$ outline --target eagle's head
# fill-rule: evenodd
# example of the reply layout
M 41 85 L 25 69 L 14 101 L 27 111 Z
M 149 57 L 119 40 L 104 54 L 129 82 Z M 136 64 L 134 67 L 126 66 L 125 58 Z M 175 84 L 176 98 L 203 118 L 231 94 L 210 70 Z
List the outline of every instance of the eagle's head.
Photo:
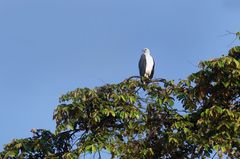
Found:
M 141 51 L 143 51 L 143 53 L 150 54 L 150 50 L 147 48 L 145 48 Z

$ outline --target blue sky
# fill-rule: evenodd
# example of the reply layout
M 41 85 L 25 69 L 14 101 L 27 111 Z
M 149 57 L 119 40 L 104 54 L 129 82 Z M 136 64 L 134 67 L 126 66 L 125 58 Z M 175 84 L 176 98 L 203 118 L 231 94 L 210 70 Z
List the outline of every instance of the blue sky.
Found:
M 1 101 L 0 106 L 1 110 L 0 121 L 0 150 L 2 150 L 2 145 L 8 143 L 14 138 L 23 138 L 31 136 L 30 129 L 35 128 L 42 128 L 54 130 L 55 123 L 52 119 L 53 110 L 58 103 L 58 98 L 63 94 L 78 87 L 94 87 L 109 83 L 117 83 L 132 75 L 138 75 L 138 69 L 137 65 L 142 48 L 149 47 L 156 62 L 155 77 L 159 77 L 176 80 L 185 78 L 191 73 L 197 70 L 197 65 L 199 61 L 221 56 L 233 45 L 229 45 L 235 37 L 232 35 L 222 36 L 227 30 L 233 32 L 240 31 L 240 2 L 236 0 L 160 0 L 123 0 L 119 1 L 109 0 L 73 0 L 69 1 L 63 0 L 0 0 L 0 97 Z

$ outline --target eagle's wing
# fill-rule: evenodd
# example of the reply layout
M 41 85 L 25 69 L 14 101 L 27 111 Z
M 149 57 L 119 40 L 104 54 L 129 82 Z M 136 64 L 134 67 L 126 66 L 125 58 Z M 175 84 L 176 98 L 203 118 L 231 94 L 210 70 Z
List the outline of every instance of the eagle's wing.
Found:
M 138 64 L 139 68 L 139 70 L 140 76 L 142 76 L 143 77 L 145 73 L 146 69 L 146 56 L 143 54 L 142 54 Z

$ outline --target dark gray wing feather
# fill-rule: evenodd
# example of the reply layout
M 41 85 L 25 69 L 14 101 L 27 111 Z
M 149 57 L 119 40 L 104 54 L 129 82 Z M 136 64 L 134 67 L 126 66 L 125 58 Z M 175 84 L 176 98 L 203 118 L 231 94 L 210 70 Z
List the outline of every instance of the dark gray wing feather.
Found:
M 139 70 L 140 76 L 144 76 L 146 68 L 146 58 L 144 54 L 142 54 L 138 64 L 139 68 Z

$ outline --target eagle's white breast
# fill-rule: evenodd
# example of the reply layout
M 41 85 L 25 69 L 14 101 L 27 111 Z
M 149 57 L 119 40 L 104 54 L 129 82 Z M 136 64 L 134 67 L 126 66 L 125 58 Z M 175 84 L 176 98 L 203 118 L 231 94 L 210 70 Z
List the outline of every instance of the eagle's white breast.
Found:
M 151 53 L 145 53 L 146 59 L 146 68 L 144 76 L 147 77 L 149 77 L 151 74 L 153 67 L 154 63 L 153 58 L 150 54 Z

